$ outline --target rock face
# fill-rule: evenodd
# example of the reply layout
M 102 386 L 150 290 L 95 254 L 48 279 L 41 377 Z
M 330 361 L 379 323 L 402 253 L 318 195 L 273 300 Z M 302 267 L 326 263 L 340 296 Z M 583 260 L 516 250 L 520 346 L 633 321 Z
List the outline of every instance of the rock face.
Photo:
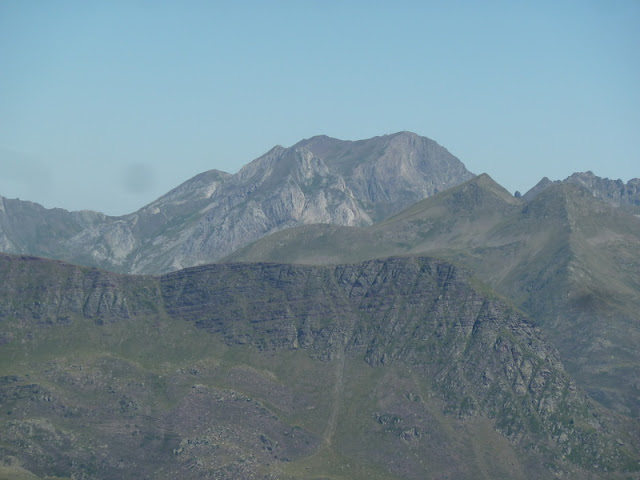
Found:
M 40 258 L 23 256 L 17 257 L 0 255 L 0 270 L 4 278 L 0 285 L 0 316 L 4 321 L 8 318 L 24 319 L 35 324 L 48 326 L 68 323 L 72 317 L 77 316 L 94 320 L 98 324 L 132 318 L 137 316 L 158 314 L 160 293 L 153 279 L 142 277 L 124 276 L 87 267 L 79 267 L 62 262 L 44 261 Z
M 339 469 L 349 478 L 499 478 L 548 478 L 552 473 L 569 478 L 607 478 L 607 470 L 638 474 L 638 425 L 622 422 L 586 397 L 564 371 L 558 355 L 537 327 L 462 269 L 442 261 L 419 257 L 392 258 L 355 264 L 313 267 L 275 264 L 231 264 L 196 267 L 158 277 L 131 277 L 39 259 L 0 256 L 0 400 L 4 414 L 0 419 L 0 454 L 9 477 L 30 472 L 43 476 L 98 478 L 326 478 Z
M 64 257 L 67 253 L 68 247 L 63 243 L 84 230 L 93 228 L 108 221 L 109 217 L 99 213 L 89 211 L 69 212 L 63 209 L 47 209 L 38 204 L 26 201 L 8 199 L 0 196 L 0 247 L 4 252 L 15 253 L 27 253 L 51 258 Z
M 342 176 L 353 195 L 363 206 L 368 215 L 376 222 L 402 210 L 416 202 L 461 183 L 473 177 L 459 160 L 434 141 L 408 132 L 401 133 L 354 142 L 337 140 L 324 136 L 315 137 L 298 143 L 294 148 L 304 148 L 323 161 L 332 170 Z
M 432 140 L 407 132 L 353 142 L 320 137 L 304 140 L 290 148 L 277 147 L 247 165 L 234 175 L 214 170 L 198 175 L 135 213 L 121 217 L 109 217 L 93 212 L 68 212 L 59 209 L 49 210 L 27 202 L 4 200 L 0 209 L 0 246 L 5 252 L 40 255 L 122 272 L 139 273 L 161 273 L 199 264 L 210 263 L 269 233 L 299 225 L 321 223 L 354 226 L 371 224 L 399 211 L 415 202 L 474 177 L 459 160 Z

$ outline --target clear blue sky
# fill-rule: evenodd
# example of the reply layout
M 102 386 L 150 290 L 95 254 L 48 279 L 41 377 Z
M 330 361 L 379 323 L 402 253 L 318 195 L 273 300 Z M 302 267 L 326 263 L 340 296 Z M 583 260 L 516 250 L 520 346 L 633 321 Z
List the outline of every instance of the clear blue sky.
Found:
M 455 154 L 475 173 L 486 172 L 511 191 L 525 191 L 544 176 L 561 180 L 575 171 L 591 170 L 602 177 L 629 179 L 640 176 L 640 0 L 447 2 L 315 1 L 227 2 L 203 1 L 34 1 L 4 0 L 0 2 L 0 195 L 73 210 L 88 208 L 116 215 L 132 212 L 195 174 L 215 168 L 232 173 L 277 144 L 287 146 L 320 133 L 350 141 L 405 130 L 432 138 Z

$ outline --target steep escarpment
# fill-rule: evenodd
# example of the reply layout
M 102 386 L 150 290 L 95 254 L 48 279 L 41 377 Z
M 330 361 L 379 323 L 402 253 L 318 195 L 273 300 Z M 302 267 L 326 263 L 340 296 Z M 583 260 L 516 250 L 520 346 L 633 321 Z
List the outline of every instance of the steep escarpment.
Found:
M 518 311 L 459 267 L 426 257 L 402 257 L 331 266 L 310 266 L 271 264 L 226 264 L 197 267 L 157 277 L 131 277 L 34 258 L 2 256 L 0 260 L 0 401 L 2 412 L 0 433 L 1 474 L 97 478 L 341 478 L 547 478 L 554 473 L 570 478 L 607 478 L 612 471 L 634 476 L 638 472 L 637 425 L 626 423 L 589 400 L 564 371 L 558 355 L 541 332 Z
M 564 371 L 558 355 L 538 328 L 529 323 L 523 314 L 490 293 L 480 293 L 466 272 L 447 263 L 424 258 L 402 257 L 365 262 L 361 264 L 315 267 L 270 264 L 244 265 L 213 265 L 170 274 L 162 278 L 162 289 L 168 314 L 185 319 L 219 336 L 229 345 L 248 344 L 267 352 L 301 348 L 308 349 L 319 359 L 330 360 L 342 357 L 361 359 L 373 367 L 400 363 L 431 379 L 430 387 L 442 397 L 448 411 L 462 416 L 487 415 L 495 419 L 497 428 L 511 438 L 524 442 L 531 441 L 530 431 L 545 432 L 544 436 L 568 455 L 585 460 L 607 448 L 595 432 L 604 430 L 586 412 L 593 408 Z
M 112 321 L 144 315 L 158 314 L 161 308 L 159 291 L 153 280 L 142 277 L 125 276 L 92 268 L 77 266 L 61 262 L 49 261 L 36 257 L 0 255 L 0 274 L 3 280 L 0 284 L 0 319 L 24 320 L 29 323 L 34 322 L 51 325 L 70 322 L 72 317 L 79 317 L 93 319 L 97 322 Z

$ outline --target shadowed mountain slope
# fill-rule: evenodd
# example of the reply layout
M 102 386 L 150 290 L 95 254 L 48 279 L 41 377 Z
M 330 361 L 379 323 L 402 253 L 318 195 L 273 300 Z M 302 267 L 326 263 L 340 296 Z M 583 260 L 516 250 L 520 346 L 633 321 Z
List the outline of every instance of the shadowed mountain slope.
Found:
M 541 332 L 518 311 L 455 265 L 427 258 L 407 257 L 336 266 L 250 265 L 235 264 L 198 267 L 158 277 L 129 277 L 46 260 L 2 255 L 0 259 L 0 399 L 3 411 L 0 432 L 1 478 L 83 477 L 88 479 L 157 478 L 369 478 L 378 479 L 503 478 L 542 479 L 554 475 L 578 478 L 638 478 L 637 426 L 591 402 L 565 373 L 558 356 Z

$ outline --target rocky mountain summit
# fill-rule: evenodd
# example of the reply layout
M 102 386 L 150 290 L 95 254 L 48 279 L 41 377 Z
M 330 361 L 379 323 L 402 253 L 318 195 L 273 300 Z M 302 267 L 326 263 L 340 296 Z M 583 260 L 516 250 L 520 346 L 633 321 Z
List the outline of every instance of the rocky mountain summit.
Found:
M 525 200 L 531 200 L 545 189 L 552 185 L 562 183 L 571 183 L 581 185 L 592 193 L 594 197 L 598 198 L 608 203 L 617 207 L 621 207 L 635 213 L 640 213 L 640 178 L 634 178 L 625 183 L 621 179 L 615 180 L 599 177 L 590 172 L 578 172 L 573 174 L 562 181 L 552 181 L 545 177 L 524 195 Z
M 327 223 L 346 226 L 369 225 L 403 209 L 419 200 L 474 177 L 460 161 L 432 140 L 407 132 L 360 141 L 342 141 L 323 136 L 304 140 L 289 148 L 277 146 L 233 175 L 213 170 L 194 177 L 162 197 L 134 213 L 120 217 L 110 217 L 94 212 L 69 212 L 59 209 L 47 210 L 33 203 L 1 199 L 0 218 L 0 247 L 4 252 L 40 255 L 121 272 L 142 273 L 159 273 L 214 261 L 269 233 L 304 224 Z
M 359 479 L 488 478 L 543 479 L 555 475 L 565 478 L 638 478 L 638 426 L 612 414 L 588 398 L 565 372 L 558 355 L 543 333 L 519 311 L 459 267 L 426 257 L 403 257 L 332 266 L 299 266 L 280 264 L 230 264 L 196 267 L 157 277 L 132 277 L 36 258 L 1 255 L 0 260 L 0 398 L 3 414 L 0 418 L 0 476 L 106 479 L 137 478 L 349 478 Z

